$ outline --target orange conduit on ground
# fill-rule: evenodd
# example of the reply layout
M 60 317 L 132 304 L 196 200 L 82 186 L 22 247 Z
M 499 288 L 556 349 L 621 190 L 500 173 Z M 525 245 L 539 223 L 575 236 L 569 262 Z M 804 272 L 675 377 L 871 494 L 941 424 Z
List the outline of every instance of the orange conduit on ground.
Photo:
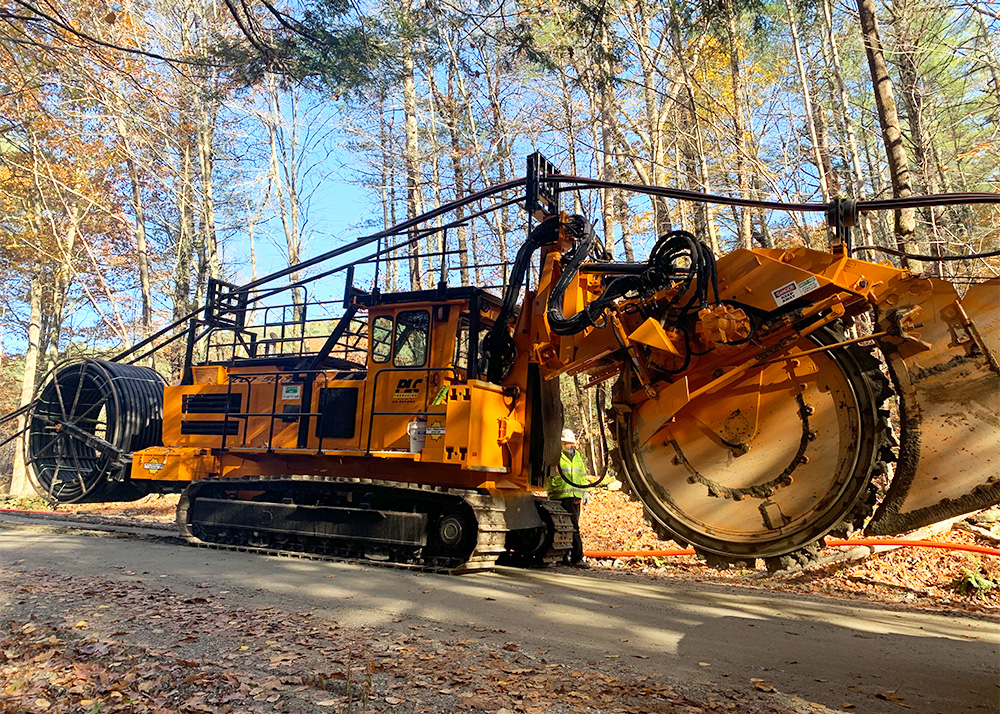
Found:
M 1000 557 L 1000 550 L 976 545 L 957 543 L 948 543 L 932 541 L 886 540 L 860 538 L 847 540 L 832 539 L 826 542 L 827 546 L 839 547 L 846 546 L 879 546 L 879 545 L 920 547 L 964 551 L 987 555 L 996 557 Z
M 826 541 L 826 547 L 878 546 L 920 547 L 964 551 L 987 555 L 996 557 L 1000 557 L 1000 550 L 981 546 L 958 543 L 949 543 L 930 541 L 896 540 L 862 539 L 847 540 L 833 539 Z M 585 551 L 585 556 L 599 558 L 648 557 L 666 557 L 695 554 L 694 549 L 675 549 L 673 550 L 622 551 Z
M 588 557 L 603 558 L 644 557 L 666 557 L 686 555 L 695 555 L 694 549 L 676 549 L 674 550 L 625 551 L 584 551 L 584 555 Z

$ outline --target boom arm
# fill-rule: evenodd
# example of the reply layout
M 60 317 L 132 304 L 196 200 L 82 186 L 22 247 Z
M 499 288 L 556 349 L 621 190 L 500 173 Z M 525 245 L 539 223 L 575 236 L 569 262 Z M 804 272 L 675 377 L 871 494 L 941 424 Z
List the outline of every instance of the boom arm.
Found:
M 715 262 L 702 246 L 676 235 L 661 239 L 646 266 L 583 263 L 591 234 L 577 220 L 563 220 L 559 248 L 548 252 L 535 304 L 548 304 L 544 313 L 536 308 L 530 349 L 547 375 L 588 373 L 597 381 L 617 374 L 614 422 L 619 438 L 619 467 L 632 491 L 642 499 L 661 533 L 692 544 L 721 561 L 763 556 L 782 563 L 832 530 L 851 531 L 867 522 L 868 534 L 894 534 L 1000 502 L 995 452 L 1000 432 L 1000 370 L 998 363 L 1000 280 L 975 285 L 962 299 L 949 282 L 851 258 L 840 244 L 829 253 L 806 249 L 736 251 Z M 889 409 L 899 410 L 899 434 L 889 433 Z M 872 518 L 876 488 L 886 491 Z

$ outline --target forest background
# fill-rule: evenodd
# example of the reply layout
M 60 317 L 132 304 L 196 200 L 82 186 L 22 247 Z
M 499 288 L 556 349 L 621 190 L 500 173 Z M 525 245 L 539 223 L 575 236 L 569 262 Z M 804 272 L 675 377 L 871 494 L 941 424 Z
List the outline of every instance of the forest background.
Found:
M 47 373 L 67 358 L 115 355 L 202 305 L 210 278 L 244 283 L 524 173 L 524 156 L 538 149 L 566 174 L 753 198 L 825 202 L 839 195 L 866 198 L 945 192 L 996 191 L 1000 180 L 1000 5 L 996 1 L 676 0 L 483 0 L 374 0 L 357 4 L 328 0 L 279 6 L 260 0 L 0 1 L 0 413 L 26 405 Z M 721 253 L 742 246 L 826 246 L 825 230 L 796 214 L 643 198 L 605 189 L 573 196 L 571 209 L 589 214 L 615 258 L 642 261 L 653 238 L 672 228 L 689 229 Z M 528 219 L 513 205 L 444 233 L 355 278 L 359 287 L 393 290 L 433 287 L 444 274 L 455 284 L 501 285 Z M 930 255 L 961 255 L 994 251 L 1000 243 L 1000 214 L 995 207 L 957 206 L 876 214 L 858 225 L 856 242 Z M 563 393 L 596 467 L 601 460 L 595 394 L 567 382 Z M 997 261 L 977 259 L 955 263 L 911 262 L 912 269 L 944 272 L 955 282 L 1000 273 Z M 334 284 L 299 287 L 321 270 L 310 266 L 282 278 L 297 305 L 340 297 Z M 12 441 L 0 473 L 22 468 Z M 169 377 L 176 361 L 155 365 Z M 867 258 L 900 260 L 870 251 Z

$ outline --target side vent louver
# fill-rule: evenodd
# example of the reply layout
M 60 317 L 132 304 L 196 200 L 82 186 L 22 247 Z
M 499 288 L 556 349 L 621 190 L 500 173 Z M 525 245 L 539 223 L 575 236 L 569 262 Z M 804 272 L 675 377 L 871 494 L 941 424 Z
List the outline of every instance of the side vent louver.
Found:
M 185 435 L 197 435 L 201 436 L 208 435 L 236 435 L 239 431 L 239 424 L 236 420 L 223 421 L 186 420 L 181 422 L 181 433 Z
M 235 394 L 203 393 L 201 394 L 184 394 L 182 398 L 182 412 L 192 414 L 232 414 L 237 413 L 241 410 L 242 402 L 242 394 Z

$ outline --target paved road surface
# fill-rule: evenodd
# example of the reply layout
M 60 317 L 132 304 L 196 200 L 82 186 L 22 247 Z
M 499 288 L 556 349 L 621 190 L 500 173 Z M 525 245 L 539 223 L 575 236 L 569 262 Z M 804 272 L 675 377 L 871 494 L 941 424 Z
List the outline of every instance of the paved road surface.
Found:
M 25 564 L 68 574 L 151 581 L 159 577 L 178 592 L 210 581 L 250 607 L 271 604 L 290 610 L 310 609 L 346 625 L 402 626 L 394 623 L 475 627 L 479 638 L 487 627 L 499 645 L 516 640 L 523 649 L 543 649 L 565 661 L 589 661 L 660 677 L 663 682 L 692 681 L 735 689 L 748 687 L 751 678 L 764 679 L 780 691 L 839 710 L 844 702 L 856 703 L 855 712 L 902 712 L 901 703 L 874 698 L 875 692 L 895 692 L 915 711 L 930 714 L 1000 712 L 1000 618 L 984 619 L 892 609 L 834 599 L 764 593 L 690 582 L 650 581 L 613 574 L 556 569 L 541 571 L 502 569 L 493 573 L 448 577 L 393 569 L 226 552 L 128 539 L 5 528 L 0 522 L 0 565 L 24 559 Z

